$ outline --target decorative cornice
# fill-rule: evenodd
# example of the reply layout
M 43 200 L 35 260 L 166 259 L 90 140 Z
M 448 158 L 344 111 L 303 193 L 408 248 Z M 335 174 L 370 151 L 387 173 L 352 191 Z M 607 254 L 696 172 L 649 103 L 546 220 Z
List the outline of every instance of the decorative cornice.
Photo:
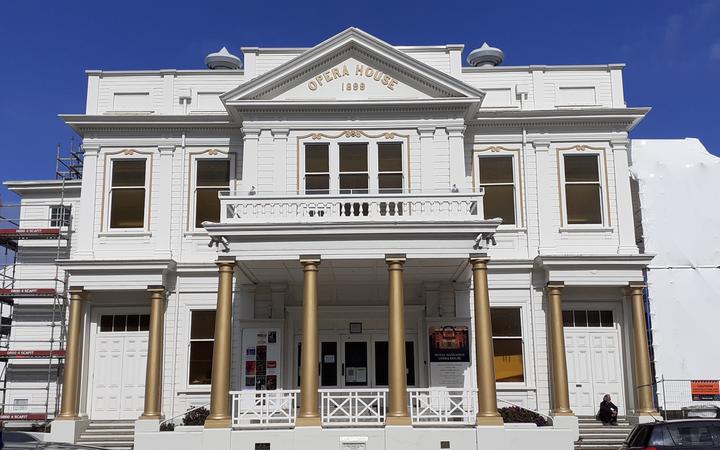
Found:
M 405 135 L 401 135 L 394 132 L 383 132 L 376 134 L 370 134 L 362 130 L 352 129 L 348 129 L 334 135 L 332 135 L 320 132 L 312 133 L 298 137 L 299 139 L 310 138 L 314 140 L 329 139 L 334 139 L 342 137 L 351 138 L 357 138 L 366 137 L 372 139 L 382 138 L 391 140 L 397 138 L 405 138 L 409 136 Z
M 568 147 L 559 147 L 558 150 L 562 151 L 573 150 L 581 152 L 583 152 L 587 150 L 605 150 L 605 148 L 603 147 L 596 147 L 585 144 L 578 144 Z

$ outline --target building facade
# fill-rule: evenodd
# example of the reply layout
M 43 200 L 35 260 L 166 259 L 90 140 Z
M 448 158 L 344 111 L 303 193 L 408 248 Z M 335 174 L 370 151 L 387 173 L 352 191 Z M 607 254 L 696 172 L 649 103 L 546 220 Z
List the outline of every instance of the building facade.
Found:
M 86 113 L 60 116 L 83 138 L 84 164 L 82 182 L 7 182 L 23 199 L 21 228 L 37 228 L 60 200 L 73 211 L 60 229 L 68 238 L 58 264 L 66 280 L 69 311 L 59 412 L 52 425 L 53 438 L 75 441 L 89 420 L 136 420 L 135 449 L 169 445 L 295 448 L 311 442 L 319 448 L 395 448 L 399 445 L 439 448 L 474 448 L 487 442 L 513 447 L 528 439 L 544 448 L 570 448 L 577 435 L 577 415 L 593 415 L 603 394 L 611 393 L 622 414 L 640 420 L 654 413 L 646 325 L 643 270 L 651 259 L 636 246 L 628 157 L 628 133 L 649 110 L 625 105 L 621 65 L 502 67 L 502 52 L 486 45 L 470 54 L 470 67 L 462 64 L 463 45 L 397 47 L 353 27 L 311 48 L 243 48 L 242 60 L 224 51 L 208 56 L 209 70 L 89 71 Z M 554 426 L 531 429 L 504 424 L 496 409 L 516 405 L 550 417 Z M 158 432 L 160 423 L 206 404 L 211 412 L 203 430 Z M 29 364 L 15 364 L 16 381 L 32 384 Z M 20 241 L 30 258 L 42 249 L 43 242 Z M 31 391 L 15 390 L 5 403 L 32 397 Z M 16 309 L 33 300 L 16 299 Z

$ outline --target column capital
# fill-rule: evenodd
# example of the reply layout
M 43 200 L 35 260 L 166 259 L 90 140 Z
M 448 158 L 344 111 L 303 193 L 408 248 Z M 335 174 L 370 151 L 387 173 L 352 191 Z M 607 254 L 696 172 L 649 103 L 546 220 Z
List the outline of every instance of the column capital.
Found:
M 158 150 L 161 155 L 166 154 L 171 154 L 175 151 L 176 147 L 175 145 L 165 144 L 160 144 L 162 145 L 158 145 Z
M 475 267 L 476 264 L 484 264 L 485 266 L 486 267 L 491 258 L 485 253 L 471 253 L 469 256 L 469 262 Z
M 83 286 L 71 286 L 68 288 L 68 292 L 71 294 L 80 294 L 81 296 L 85 296 L 84 295 L 86 291 L 85 291 Z
M 618 150 L 626 150 L 629 146 L 629 140 L 627 139 L 620 139 L 616 140 L 611 140 L 610 143 L 611 148 L 613 151 Z
M 305 267 L 306 267 L 310 265 L 319 265 L 321 262 L 321 255 L 300 255 L 299 260 L 300 263 Z
M 274 138 L 279 139 L 287 139 L 290 131 L 288 128 L 274 128 L 270 130 Z
M 630 282 L 627 287 L 626 289 L 630 290 L 634 290 L 638 289 L 643 290 L 647 288 L 647 284 L 643 282 Z
M 548 281 L 546 285 L 547 290 L 548 289 L 562 289 L 566 286 L 565 285 L 563 281 Z
M 447 132 L 450 137 L 462 137 L 466 129 L 466 127 L 463 123 L 463 125 L 455 125 L 447 126 L 446 129 Z
M 84 157 L 92 156 L 96 156 L 98 155 L 100 150 L 100 146 L 97 144 L 82 144 L 82 149 L 84 153 Z
M 436 128 L 435 126 L 421 126 L 423 127 L 418 127 L 417 130 L 420 136 L 420 138 L 430 138 L 434 136 Z
M 147 291 L 151 293 L 158 292 L 165 293 L 166 291 L 165 286 L 161 285 L 148 285 L 146 289 Z
M 405 254 L 386 254 L 385 257 L 385 262 L 388 264 L 399 264 L 403 265 L 405 263 L 407 259 Z
M 548 151 L 551 143 L 549 140 L 534 140 L 536 141 L 532 141 L 533 148 L 537 151 Z
M 233 256 L 220 256 L 215 262 L 215 263 L 220 269 L 221 270 L 225 269 L 230 268 L 234 269 L 234 267 L 236 263 L 236 258 Z
M 242 132 L 246 140 L 255 140 L 259 139 L 260 134 L 262 130 L 259 128 L 247 128 L 243 127 Z

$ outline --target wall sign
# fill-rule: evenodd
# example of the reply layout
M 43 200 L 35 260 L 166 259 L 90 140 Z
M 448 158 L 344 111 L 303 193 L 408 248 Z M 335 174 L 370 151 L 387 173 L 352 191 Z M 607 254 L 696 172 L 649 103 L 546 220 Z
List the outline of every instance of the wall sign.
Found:
M 441 386 L 453 388 L 461 388 L 466 387 L 466 379 L 465 374 L 470 365 L 469 328 L 465 325 L 443 325 L 439 326 L 430 326 L 428 330 L 429 342 L 430 376 L 430 385 L 435 386 Z
M 691 380 L 691 395 L 693 401 L 720 401 L 720 380 Z
M 385 87 L 390 90 L 394 90 L 398 82 L 396 79 L 373 67 L 358 63 L 353 67 L 346 64 L 339 65 L 316 76 L 307 83 L 307 86 L 310 91 L 317 91 L 318 88 L 327 85 L 337 85 L 339 90 L 344 91 L 364 91 L 368 83 L 376 83 Z
M 277 390 L 279 384 L 281 349 L 280 329 L 275 328 L 245 328 L 243 332 L 242 342 L 243 346 L 243 362 L 242 366 L 243 374 L 243 390 Z

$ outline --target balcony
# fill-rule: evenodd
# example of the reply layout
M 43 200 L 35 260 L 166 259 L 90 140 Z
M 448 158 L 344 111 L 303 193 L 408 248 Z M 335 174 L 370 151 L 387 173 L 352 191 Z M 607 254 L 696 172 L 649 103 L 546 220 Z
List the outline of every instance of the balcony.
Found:
M 360 194 L 346 195 L 240 196 L 230 193 L 221 193 L 221 224 L 262 224 L 367 223 L 457 222 L 464 223 L 475 223 L 483 220 L 482 198 L 483 191 L 468 193 L 412 193 L 390 194 Z

